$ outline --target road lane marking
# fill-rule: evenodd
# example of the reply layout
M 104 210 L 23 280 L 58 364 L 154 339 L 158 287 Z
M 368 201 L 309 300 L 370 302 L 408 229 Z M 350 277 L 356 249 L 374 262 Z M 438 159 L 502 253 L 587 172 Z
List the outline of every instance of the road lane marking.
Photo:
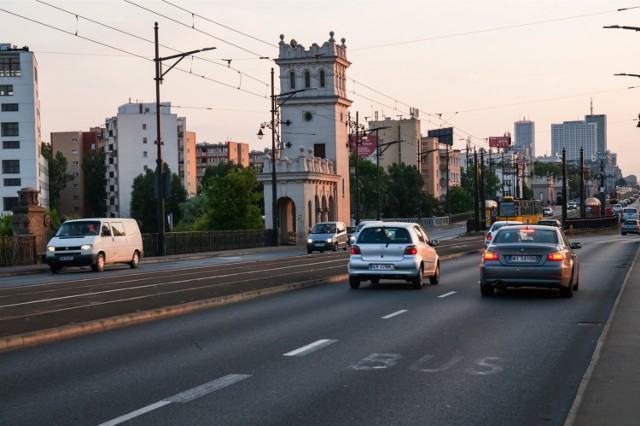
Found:
M 406 310 L 400 310 L 398 311 L 393 313 L 382 317 L 382 319 L 388 319 L 404 313 L 408 311 Z
M 451 292 L 443 294 L 444 295 L 437 296 L 440 298 L 444 298 L 452 295 L 458 293 L 455 291 L 451 291 Z
M 338 340 L 322 339 L 305 346 L 290 352 L 283 354 L 283 356 L 304 356 L 317 350 L 327 346 L 336 342 Z
M 186 403 L 215 391 L 231 385 L 247 378 L 251 377 L 251 375 L 237 374 L 230 374 L 186 391 L 129 413 L 99 425 L 101 426 L 114 426 L 122 423 L 157 409 L 172 403 Z

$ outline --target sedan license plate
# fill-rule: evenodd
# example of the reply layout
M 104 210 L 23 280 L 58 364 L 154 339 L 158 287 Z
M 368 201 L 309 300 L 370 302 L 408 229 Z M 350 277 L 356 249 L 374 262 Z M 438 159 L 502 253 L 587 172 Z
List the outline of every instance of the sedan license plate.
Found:
M 314 243 L 314 247 L 324 247 L 324 243 Z
M 511 256 L 510 262 L 517 263 L 537 263 L 538 261 L 538 256 L 532 256 L 514 255 L 516 256 Z
M 392 264 L 370 264 L 369 266 L 369 270 L 376 271 L 387 271 L 394 270 L 394 265 Z
M 71 261 L 73 260 L 73 256 L 62 256 L 58 258 L 60 259 L 58 260 L 63 261 Z

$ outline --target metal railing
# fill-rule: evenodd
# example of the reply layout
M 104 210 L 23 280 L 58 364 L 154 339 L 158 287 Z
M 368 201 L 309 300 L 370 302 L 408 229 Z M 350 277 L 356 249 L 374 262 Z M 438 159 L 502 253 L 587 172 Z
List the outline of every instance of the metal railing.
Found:
M 35 236 L 0 237 L 0 267 L 19 266 L 31 265 L 37 263 L 36 246 L 35 248 L 36 240 Z
M 256 230 L 218 231 L 186 232 L 169 232 L 165 234 L 166 255 L 197 253 L 249 248 L 265 247 L 271 245 L 271 238 L 272 230 Z M 157 233 L 142 234 L 144 253 L 144 257 L 150 257 L 157 256 Z

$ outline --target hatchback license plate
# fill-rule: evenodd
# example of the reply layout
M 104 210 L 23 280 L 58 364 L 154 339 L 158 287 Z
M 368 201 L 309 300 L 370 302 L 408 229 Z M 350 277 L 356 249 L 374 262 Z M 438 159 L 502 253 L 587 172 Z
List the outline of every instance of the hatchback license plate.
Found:
M 63 261 L 71 261 L 73 260 L 73 256 L 62 256 L 58 258 L 60 259 L 58 260 Z
M 369 266 L 369 270 L 379 271 L 383 271 L 394 270 L 394 265 L 392 264 L 370 264 Z
M 538 261 L 538 257 L 536 256 L 524 256 L 518 255 L 516 256 L 511 256 L 511 262 L 526 263 L 537 263 Z

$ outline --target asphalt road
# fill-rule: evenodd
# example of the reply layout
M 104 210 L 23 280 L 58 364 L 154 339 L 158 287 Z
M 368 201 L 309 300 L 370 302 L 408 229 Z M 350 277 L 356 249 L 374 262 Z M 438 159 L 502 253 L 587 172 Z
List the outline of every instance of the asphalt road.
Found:
M 478 255 L 469 255 L 442 262 L 441 285 L 415 290 L 404 284 L 369 286 L 353 291 L 344 281 L 155 322 L 0 354 L 0 401 L 0 424 L 147 424 L 151 425 L 204 424 L 312 424 L 549 425 L 563 424 L 624 277 L 637 250 L 640 239 L 612 235 L 582 238 L 580 291 L 571 299 L 563 299 L 553 290 L 509 290 L 489 299 L 480 297 L 478 281 Z

